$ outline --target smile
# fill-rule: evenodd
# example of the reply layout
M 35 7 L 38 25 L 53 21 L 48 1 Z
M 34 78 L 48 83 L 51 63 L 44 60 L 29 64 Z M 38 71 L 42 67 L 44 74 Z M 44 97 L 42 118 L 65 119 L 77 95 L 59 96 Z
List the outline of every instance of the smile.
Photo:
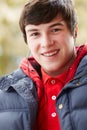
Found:
M 58 51 L 57 49 L 56 51 L 47 53 L 42 54 L 43 56 L 50 57 L 55 55 L 59 52 Z

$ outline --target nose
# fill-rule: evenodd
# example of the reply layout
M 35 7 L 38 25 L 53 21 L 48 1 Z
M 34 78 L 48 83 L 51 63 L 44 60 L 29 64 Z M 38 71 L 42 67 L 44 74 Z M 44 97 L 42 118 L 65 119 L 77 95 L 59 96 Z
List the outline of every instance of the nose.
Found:
M 45 48 L 46 46 L 46 48 L 52 46 L 53 45 L 53 41 L 49 34 L 43 34 L 41 38 L 41 47 Z

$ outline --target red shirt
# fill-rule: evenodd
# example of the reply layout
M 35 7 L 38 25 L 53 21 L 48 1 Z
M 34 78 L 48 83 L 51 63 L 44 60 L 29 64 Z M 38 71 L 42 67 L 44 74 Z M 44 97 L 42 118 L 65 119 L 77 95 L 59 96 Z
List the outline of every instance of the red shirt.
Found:
M 42 69 L 42 78 L 44 89 L 44 95 L 41 101 L 39 112 L 39 116 L 38 118 L 39 122 L 36 123 L 39 123 L 39 128 L 36 129 L 45 130 L 60 130 L 60 126 L 59 119 L 56 109 L 56 98 L 65 84 L 66 82 L 66 76 L 68 72 L 69 71 L 67 71 L 60 75 L 55 78 L 48 76 Z

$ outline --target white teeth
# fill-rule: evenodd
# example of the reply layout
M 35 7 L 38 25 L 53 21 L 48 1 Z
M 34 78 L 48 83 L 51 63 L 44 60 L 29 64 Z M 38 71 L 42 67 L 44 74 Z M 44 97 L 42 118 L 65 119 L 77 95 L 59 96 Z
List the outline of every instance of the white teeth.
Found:
M 54 52 L 44 54 L 44 56 L 50 57 L 51 56 L 55 55 L 57 52 L 58 51 L 54 51 Z

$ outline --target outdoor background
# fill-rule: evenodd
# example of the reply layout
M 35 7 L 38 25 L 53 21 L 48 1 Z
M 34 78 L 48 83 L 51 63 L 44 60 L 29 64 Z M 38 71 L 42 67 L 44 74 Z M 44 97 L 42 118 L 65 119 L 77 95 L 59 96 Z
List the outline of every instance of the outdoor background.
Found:
M 8 73 L 10 73 L 17 68 L 18 68 L 20 61 L 23 57 L 27 56 L 28 52 L 28 49 L 26 44 L 24 43 L 23 38 L 21 32 L 19 28 L 19 19 L 21 11 L 23 6 L 26 1 L 24 0 L 0 0 L 0 76 L 2 76 Z M 75 0 L 76 10 L 77 8 L 78 19 L 78 23 L 79 31 L 77 41 L 77 45 L 80 44 L 80 45 L 86 42 L 87 40 L 87 0 Z

